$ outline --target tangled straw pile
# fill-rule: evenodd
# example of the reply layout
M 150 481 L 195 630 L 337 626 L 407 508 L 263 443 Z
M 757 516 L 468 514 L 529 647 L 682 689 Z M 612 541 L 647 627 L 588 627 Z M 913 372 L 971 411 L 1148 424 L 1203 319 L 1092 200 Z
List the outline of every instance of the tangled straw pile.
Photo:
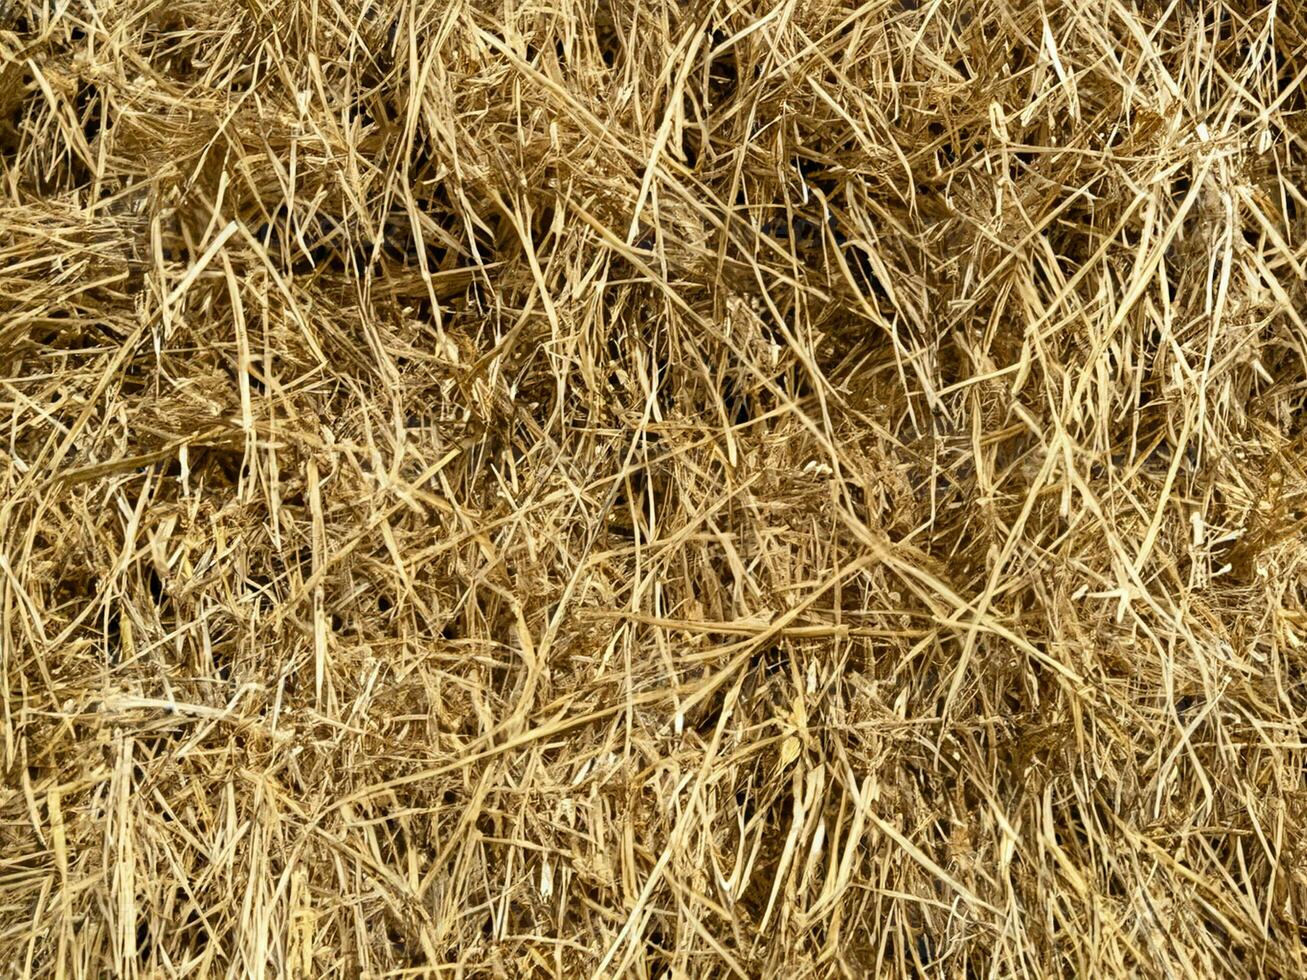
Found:
M 1221 0 L 1032 2 L 657 0 L 12 0 L 0 7 L 0 974 L 12 977 L 1299 977 L 1307 975 L 1307 426 L 1306 15 L 1298 3 Z

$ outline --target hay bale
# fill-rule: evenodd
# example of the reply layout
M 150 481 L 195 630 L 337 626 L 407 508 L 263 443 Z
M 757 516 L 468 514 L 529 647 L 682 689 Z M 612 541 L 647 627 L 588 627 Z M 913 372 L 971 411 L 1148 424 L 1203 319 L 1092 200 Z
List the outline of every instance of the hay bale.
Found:
M 10 0 L 0 14 L 0 964 L 6 977 L 1305 976 L 1304 808 L 1307 240 L 1303 15 L 1292 3 L 706 3 L 285 3 Z

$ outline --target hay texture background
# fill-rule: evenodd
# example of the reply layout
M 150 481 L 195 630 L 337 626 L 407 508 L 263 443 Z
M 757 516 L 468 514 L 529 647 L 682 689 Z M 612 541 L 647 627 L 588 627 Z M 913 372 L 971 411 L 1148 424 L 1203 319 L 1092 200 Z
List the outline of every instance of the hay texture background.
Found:
M 1307 14 L 1289 2 L 657 0 L 9 0 L 0 9 L 0 969 L 4 977 L 1301 977 L 1307 974 L 1305 304 Z

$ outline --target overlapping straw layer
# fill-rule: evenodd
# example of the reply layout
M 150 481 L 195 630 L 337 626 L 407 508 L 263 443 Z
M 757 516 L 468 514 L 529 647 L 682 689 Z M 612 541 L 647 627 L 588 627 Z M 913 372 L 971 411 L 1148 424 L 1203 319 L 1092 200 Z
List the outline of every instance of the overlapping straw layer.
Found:
M 0 975 L 19 977 L 1299 977 L 1307 975 L 1306 611 L 1307 185 L 1307 15 L 1295 2 L 1173 1 L 494 0 L 8 0 L 0 22 Z

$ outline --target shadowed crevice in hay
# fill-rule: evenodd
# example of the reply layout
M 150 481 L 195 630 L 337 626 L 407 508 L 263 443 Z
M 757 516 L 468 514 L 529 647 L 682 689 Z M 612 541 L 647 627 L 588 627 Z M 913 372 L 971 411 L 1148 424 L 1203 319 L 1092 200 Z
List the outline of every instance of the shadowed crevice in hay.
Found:
M 18 976 L 277 976 L 1294 977 L 1304 975 L 1304 534 L 1307 530 L 1303 15 L 1295 6 L 1236 2 L 1020 4 L 831 3 L 178 3 L 0 2 L 0 958 Z

